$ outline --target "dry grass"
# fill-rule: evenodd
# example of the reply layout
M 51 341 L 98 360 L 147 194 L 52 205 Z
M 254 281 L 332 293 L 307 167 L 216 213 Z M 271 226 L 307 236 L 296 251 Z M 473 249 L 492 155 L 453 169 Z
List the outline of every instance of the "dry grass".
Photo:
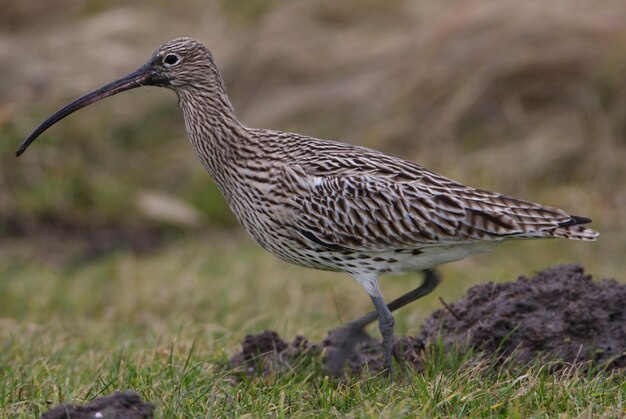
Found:
M 18 164 L 10 154 L 21 138 L 45 115 L 62 102 L 139 66 L 163 39 L 183 34 L 198 36 L 213 49 L 242 120 L 250 125 L 285 129 L 377 147 L 414 160 L 464 182 L 562 206 L 593 216 L 608 230 L 625 228 L 618 215 L 625 205 L 624 175 L 625 89 L 626 10 L 619 1 L 565 3 L 561 2 L 469 2 L 464 6 L 394 1 L 388 4 L 320 1 L 312 2 L 270 2 L 253 13 L 242 7 L 256 19 L 244 25 L 235 16 L 238 2 L 224 9 L 219 2 L 207 5 L 190 1 L 178 11 L 165 0 L 158 8 L 142 2 L 132 7 L 113 4 L 83 15 L 71 7 L 63 18 L 55 14 L 47 26 L 30 17 L 36 13 L 16 12 L 20 28 L 3 34 L 0 126 L 7 137 L 0 148 L 2 165 L 0 192 L 19 195 L 18 187 L 36 190 L 45 181 L 31 174 L 36 171 L 67 171 L 67 160 L 89 159 L 89 165 L 73 162 L 75 177 L 87 177 L 87 190 L 98 189 L 88 179 L 95 176 L 128 208 L 139 188 L 158 189 L 170 194 L 202 175 L 193 155 L 181 143 L 185 135 L 171 95 L 164 92 L 136 92 L 112 99 L 67 121 L 53 131 Z M 140 173 L 155 173 L 144 183 L 116 192 L 116 174 L 133 164 Z M 20 200 L 8 200 L 0 204 L 0 212 L 8 216 L 22 209 Z M 51 191 L 65 197 L 68 186 L 61 183 Z M 49 211 L 58 217 L 63 205 L 57 202 Z M 197 188 L 210 188 L 205 180 Z M 111 216 L 120 217 L 119 208 Z

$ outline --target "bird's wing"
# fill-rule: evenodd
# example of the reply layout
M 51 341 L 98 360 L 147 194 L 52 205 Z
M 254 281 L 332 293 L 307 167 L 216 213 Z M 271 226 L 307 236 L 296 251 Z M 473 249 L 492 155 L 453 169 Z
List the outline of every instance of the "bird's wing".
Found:
M 484 240 L 499 240 L 516 237 L 552 237 L 551 232 L 588 221 L 581 218 L 573 217 L 561 210 L 461 185 L 435 173 L 421 168 L 420 178 L 409 179 L 397 178 L 387 172 L 383 175 L 371 171 L 367 173 L 340 174 L 325 176 L 307 174 L 292 167 L 287 175 L 287 183 L 292 185 L 292 191 L 287 194 L 298 216 L 291 222 L 304 239 L 331 250 L 385 250 L 418 247 L 422 245 L 435 244 L 469 243 Z

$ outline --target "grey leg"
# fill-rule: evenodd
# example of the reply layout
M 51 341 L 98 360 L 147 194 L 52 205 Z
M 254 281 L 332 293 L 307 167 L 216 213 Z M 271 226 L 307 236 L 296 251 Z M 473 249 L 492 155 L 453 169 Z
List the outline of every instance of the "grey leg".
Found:
M 330 374 L 337 376 L 342 375 L 344 366 L 346 361 L 354 351 L 355 345 L 360 342 L 367 341 L 369 337 L 364 329 L 368 325 L 379 318 L 378 309 L 350 322 L 341 328 L 331 331 L 329 338 L 331 342 L 326 351 L 326 360 Z M 424 275 L 424 281 L 420 286 L 396 299 L 390 302 L 387 306 L 390 313 L 432 292 L 441 281 L 439 274 L 434 269 L 428 269 L 423 271 Z
M 423 271 L 424 279 L 420 286 L 397 298 L 390 302 L 387 306 L 391 312 L 403 307 L 412 302 L 431 293 L 439 284 L 441 281 L 441 277 L 434 269 L 427 269 Z M 362 329 L 377 319 L 378 319 L 378 314 L 376 310 L 348 323 L 345 327 Z
M 382 295 L 375 295 L 370 297 L 374 304 L 377 314 L 378 312 L 379 327 L 382 337 L 383 359 L 383 367 L 387 372 L 391 372 L 392 365 L 392 361 L 391 357 L 393 348 L 393 337 L 394 319 L 391 312 L 385 303 Z

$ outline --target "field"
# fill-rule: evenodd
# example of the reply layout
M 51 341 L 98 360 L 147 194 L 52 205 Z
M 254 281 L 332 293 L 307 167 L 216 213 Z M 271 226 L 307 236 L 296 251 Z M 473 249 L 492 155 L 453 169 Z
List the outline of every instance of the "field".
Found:
M 561 3 L 472 1 L 460 7 L 437 2 L 311 1 L 140 1 L 135 3 L 61 0 L 54 5 L 32 0 L 20 2 L 0 1 L 0 168 L 0 414 L 9 417 L 35 417 L 59 402 L 85 402 L 119 389 L 132 389 L 157 406 L 158 417 L 239 416 L 589 416 L 618 417 L 626 414 L 626 388 L 622 375 L 598 371 L 552 376 L 544 364 L 496 371 L 487 363 L 474 364 L 468 357 L 432 347 L 423 374 L 398 372 L 391 386 L 383 377 L 364 375 L 339 383 L 327 378 L 315 357 L 276 375 L 235 380 L 225 366 L 245 335 L 271 329 L 291 340 L 299 333 L 319 342 L 327 331 L 371 309 L 367 295 L 346 275 L 305 270 L 274 259 L 245 236 L 191 151 L 173 94 L 155 89 L 139 89 L 88 107 L 54 127 L 18 160 L 12 155 L 22 139 L 46 116 L 70 100 L 141 66 L 160 42 L 181 35 L 198 37 L 212 49 L 240 119 L 250 126 L 267 127 L 370 146 L 405 157 L 462 182 L 559 207 L 592 218 L 601 238 L 594 243 L 552 241 L 507 243 L 492 253 L 441 267 L 445 282 L 431 295 L 396 314 L 396 333 L 416 335 L 424 319 L 444 301 L 456 301 L 470 286 L 486 281 L 508 281 L 560 263 L 579 262 L 596 278 L 626 279 L 626 164 L 626 9 L 620 1 Z M 389 299 L 415 287 L 416 276 L 383 278 L 382 290 Z

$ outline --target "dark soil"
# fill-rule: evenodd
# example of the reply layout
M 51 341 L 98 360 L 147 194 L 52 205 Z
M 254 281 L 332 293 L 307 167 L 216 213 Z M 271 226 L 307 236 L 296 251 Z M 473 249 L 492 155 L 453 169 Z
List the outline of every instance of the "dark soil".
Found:
M 42 415 L 40 419 L 93 419 L 97 418 L 116 419 L 149 419 L 154 417 L 154 407 L 152 404 L 143 402 L 138 394 L 130 391 L 126 392 L 116 392 L 104 397 L 98 398 L 83 406 L 75 406 L 66 404 L 62 404 L 55 407 Z
M 590 275 L 585 275 L 583 267 L 575 265 L 564 265 L 544 270 L 531 279 L 522 276 L 514 282 L 499 284 L 487 283 L 472 287 L 462 299 L 449 306 L 454 315 L 446 309 L 438 309 L 426 321 L 418 338 L 430 343 L 440 335 L 446 347 L 475 348 L 487 354 L 513 356 L 519 363 L 528 363 L 539 357 L 563 362 L 562 366 L 592 362 L 599 366 L 614 369 L 626 368 L 626 285 L 611 279 L 593 281 Z
M 294 341 L 290 343 L 285 341 L 274 331 L 264 331 L 260 333 L 246 336 L 242 344 L 242 350 L 232 357 L 230 361 L 232 366 L 240 372 L 250 375 L 265 375 L 271 372 L 281 370 L 284 368 L 292 366 L 300 359 L 304 356 L 313 354 L 318 355 L 321 351 L 321 346 L 316 344 L 310 344 L 306 338 L 302 336 L 297 336 Z
M 595 281 L 578 265 L 564 265 L 544 270 L 531 279 L 522 276 L 513 282 L 498 284 L 490 282 L 472 287 L 462 299 L 436 311 L 427 319 L 418 337 L 398 337 L 394 349 L 396 359 L 402 364 L 420 369 L 425 355 L 424 349 L 441 339 L 446 349 L 464 352 L 470 350 L 478 356 L 511 361 L 516 364 L 524 364 L 537 359 L 555 361 L 551 366 L 552 371 L 571 365 L 579 367 L 592 364 L 607 369 L 626 369 L 626 285 L 611 279 Z M 264 374 L 290 367 L 301 361 L 303 356 L 314 356 L 318 358 L 333 341 L 333 330 L 321 344 L 312 344 L 300 336 L 290 343 L 283 340 L 275 332 L 265 331 L 245 338 L 240 352 L 231 359 L 231 365 L 248 374 Z M 366 369 L 372 372 L 378 371 L 382 368 L 380 340 L 366 339 L 358 345 L 347 366 L 349 372 L 358 373 Z

